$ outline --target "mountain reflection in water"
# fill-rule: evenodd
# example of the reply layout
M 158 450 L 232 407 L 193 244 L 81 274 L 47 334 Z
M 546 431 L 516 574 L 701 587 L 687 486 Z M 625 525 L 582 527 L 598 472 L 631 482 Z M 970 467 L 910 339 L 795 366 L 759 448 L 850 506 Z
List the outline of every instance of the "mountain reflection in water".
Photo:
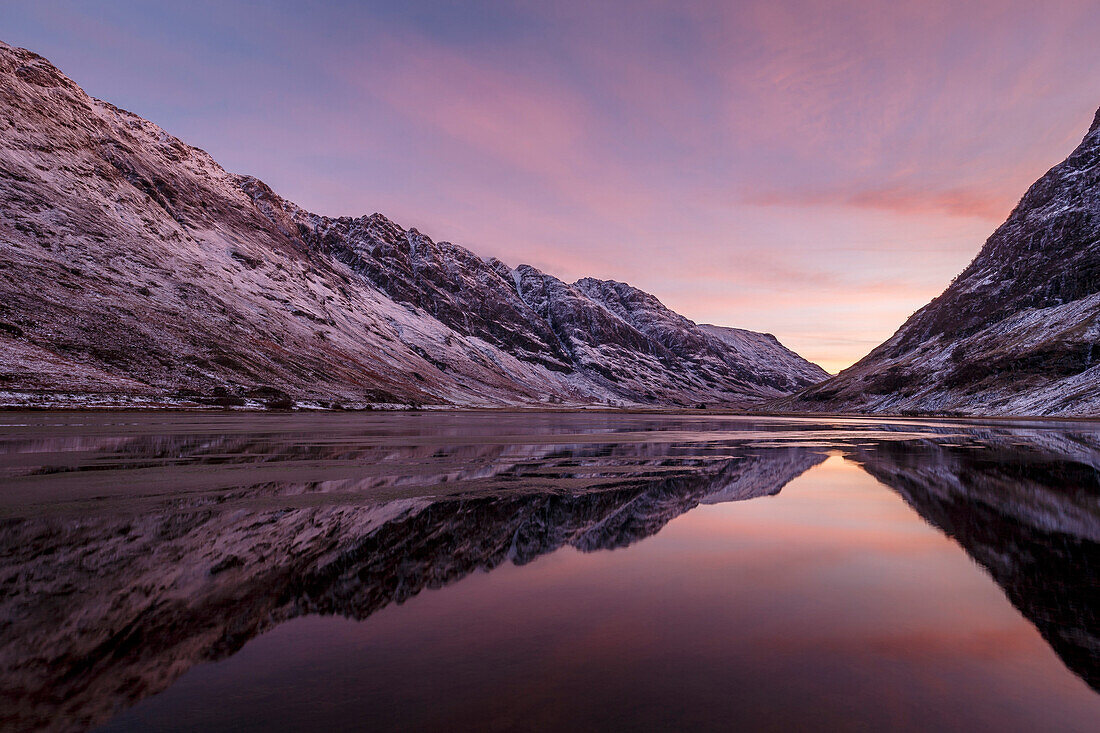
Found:
M 260 634 L 298 616 L 330 613 L 362 621 L 387 606 L 506 563 L 521 565 L 567 546 L 585 553 L 629 547 L 697 506 L 770 496 L 831 454 L 840 454 L 901 496 L 924 520 L 954 540 L 984 569 L 1075 675 L 1100 690 L 1100 623 L 1096 606 L 1100 560 L 1100 433 L 1090 424 L 1038 425 L 923 421 L 728 419 L 700 416 L 558 415 L 198 416 L 11 415 L 0 417 L 0 478 L 5 483 L 0 505 L 0 725 L 9 730 L 63 730 L 93 727 L 162 689 L 200 662 L 227 658 Z

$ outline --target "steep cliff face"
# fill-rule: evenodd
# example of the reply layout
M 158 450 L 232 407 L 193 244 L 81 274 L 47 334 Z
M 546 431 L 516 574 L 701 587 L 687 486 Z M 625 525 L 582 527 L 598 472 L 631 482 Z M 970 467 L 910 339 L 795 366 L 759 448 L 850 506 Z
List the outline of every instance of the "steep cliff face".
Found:
M 523 286 L 530 272 L 400 227 L 381 215 L 333 218 L 312 214 L 279 197 L 258 179 L 228 173 L 203 151 L 185 144 L 152 123 L 89 96 L 44 59 L 26 50 L 0 45 L 0 404 L 112 403 L 151 404 L 241 403 L 256 405 L 406 403 L 480 406 L 519 404 L 751 404 L 810 384 L 793 354 L 790 373 L 777 379 L 762 362 L 706 339 L 694 324 L 666 310 L 650 295 L 637 301 L 647 314 L 660 305 L 663 328 L 646 328 L 626 310 L 590 296 L 586 285 L 543 284 L 552 300 L 533 305 Z
M 779 404 L 786 409 L 871 412 L 952 411 L 971 414 L 1064 415 L 1100 415 L 1100 111 L 1080 146 L 1030 188 L 1005 223 L 989 238 L 975 259 L 940 296 L 912 316 L 893 336 L 850 369 Z

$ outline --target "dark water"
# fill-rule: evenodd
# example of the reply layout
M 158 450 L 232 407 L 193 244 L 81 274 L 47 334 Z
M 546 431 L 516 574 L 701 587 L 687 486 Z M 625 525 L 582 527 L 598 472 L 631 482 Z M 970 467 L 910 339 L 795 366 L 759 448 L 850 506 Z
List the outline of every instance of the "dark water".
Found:
M 0 727 L 6 730 L 684 730 L 899 729 L 1096 731 L 1100 714 L 1100 424 L 739 418 L 592 414 L 384 414 L 322 415 L 1 413 L 0 426 Z

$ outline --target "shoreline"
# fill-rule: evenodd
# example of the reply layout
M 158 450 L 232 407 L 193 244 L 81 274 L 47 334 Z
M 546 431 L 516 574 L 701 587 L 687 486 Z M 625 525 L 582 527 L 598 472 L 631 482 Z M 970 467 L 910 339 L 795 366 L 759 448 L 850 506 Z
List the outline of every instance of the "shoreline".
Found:
M 1022 415 L 919 413 L 782 412 L 778 411 L 740 410 L 734 408 L 648 407 L 613 407 L 604 405 L 550 406 L 509 405 L 496 407 L 484 406 L 423 405 L 419 406 L 397 405 L 345 406 L 338 408 L 322 407 L 309 404 L 293 408 L 271 408 L 260 405 L 230 406 L 162 404 L 156 405 L 0 405 L 0 414 L 130 414 L 151 415 L 167 413 L 173 414 L 258 416 L 263 415 L 305 415 L 430 413 L 513 414 L 583 414 L 685 416 L 774 419 L 851 419 L 917 421 L 932 419 L 962 422 L 986 421 L 1009 422 L 1100 422 L 1100 415 Z

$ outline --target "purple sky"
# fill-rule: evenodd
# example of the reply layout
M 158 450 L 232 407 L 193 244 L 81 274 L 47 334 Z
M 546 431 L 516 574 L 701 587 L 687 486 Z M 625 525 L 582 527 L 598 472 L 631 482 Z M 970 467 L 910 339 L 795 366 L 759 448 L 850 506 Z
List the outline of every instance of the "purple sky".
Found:
M 187 142 L 206 149 L 229 170 L 257 175 L 289 199 L 322 214 L 378 213 L 512 264 L 529 263 L 569 280 L 588 275 L 631 282 L 694 320 L 764 330 L 833 372 L 848 365 L 884 339 L 963 268 L 1033 180 L 1075 148 L 1100 101 L 1100 2 L 971 1 L 821 2 L 775 0 L 744 2 L 278 2 L 71 2 L 7 0 L 0 9 L 0 39 L 42 53 L 93 94 L 152 119 Z

